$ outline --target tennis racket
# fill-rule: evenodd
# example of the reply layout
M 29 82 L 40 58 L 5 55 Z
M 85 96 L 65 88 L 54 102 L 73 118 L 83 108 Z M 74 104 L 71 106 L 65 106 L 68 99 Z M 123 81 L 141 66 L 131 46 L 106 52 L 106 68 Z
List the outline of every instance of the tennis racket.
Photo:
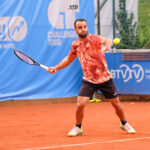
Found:
M 27 55 L 21 51 L 16 49 L 15 51 L 14 49 L 14 53 L 19 59 L 28 64 L 33 65 L 39 66 L 44 69 L 46 70 L 49 68 L 47 66 L 40 64 Z

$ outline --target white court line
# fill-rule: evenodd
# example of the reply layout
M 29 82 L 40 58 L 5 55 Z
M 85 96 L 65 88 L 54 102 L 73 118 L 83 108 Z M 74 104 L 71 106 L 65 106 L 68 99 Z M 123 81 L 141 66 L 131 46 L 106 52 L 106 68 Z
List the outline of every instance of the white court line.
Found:
M 141 137 L 139 138 L 133 138 L 127 139 L 113 140 L 106 141 L 100 142 L 95 142 L 83 143 L 77 144 L 63 145 L 50 146 L 46 147 L 32 148 L 28 148 L 23 150 L 36 150 L 51 149 L 57 148 L 70 147 L 78 146 L 91 145 L 95 144 L 110 143 L 119 142 L 130 141 L 137 140 L 150 139 L 150 137 Z

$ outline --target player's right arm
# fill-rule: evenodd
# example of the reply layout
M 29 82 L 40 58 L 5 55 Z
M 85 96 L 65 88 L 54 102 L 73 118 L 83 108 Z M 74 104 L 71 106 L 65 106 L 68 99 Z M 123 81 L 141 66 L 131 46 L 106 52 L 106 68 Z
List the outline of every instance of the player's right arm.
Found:
M 76 57 L 76 55 L 69 55 L 65 57 L 60 63 L 53 67 L 48 68 L 47 72 L 48 70 L 48 72 L 53 74 L 57 72 L 57 71 L 62 69 L 66 67 L 72 63 Z
M 104 45 L 106 46 L 102 48 L 102 52 L 103 50 L 104 52 L 109 50 L 111 48 L 112 44 L 112 40 L 104 37 L 100 36 L 102 46 L 103 45 Z

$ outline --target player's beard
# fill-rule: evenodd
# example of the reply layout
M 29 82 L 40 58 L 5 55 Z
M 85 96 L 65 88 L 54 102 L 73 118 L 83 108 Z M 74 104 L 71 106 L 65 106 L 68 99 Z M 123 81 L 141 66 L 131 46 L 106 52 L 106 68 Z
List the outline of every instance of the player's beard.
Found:
M 88 33 L 88 30 L 86 33 L 82 34 L 77 33 L 79 37 L 79 38 L 83 38 L 83 39 L 87 37 Z

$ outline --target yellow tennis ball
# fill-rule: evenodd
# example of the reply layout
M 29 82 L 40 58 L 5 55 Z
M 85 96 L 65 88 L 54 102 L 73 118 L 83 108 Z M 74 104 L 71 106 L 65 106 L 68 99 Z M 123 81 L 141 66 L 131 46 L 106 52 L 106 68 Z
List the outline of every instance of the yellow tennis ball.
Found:
M 119 38 L 115 38 L 113 41 L 113 43 L 117 45 L 118 44 L 120 43 L 120 39 Z

